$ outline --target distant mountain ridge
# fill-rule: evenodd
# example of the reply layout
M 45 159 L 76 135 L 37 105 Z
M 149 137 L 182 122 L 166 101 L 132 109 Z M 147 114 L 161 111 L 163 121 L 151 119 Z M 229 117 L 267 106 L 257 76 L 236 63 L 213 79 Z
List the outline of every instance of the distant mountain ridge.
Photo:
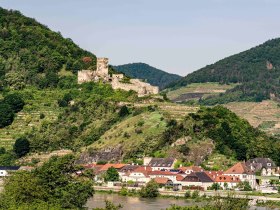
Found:
M 223 84 L 234 83 L 240 83 L 239 85 L 223 94 L 217 98 L 207 99 L 210 104 L 230 102 L 231 101 L 259 101 L 273 97 L 280 98 L 280 85 L 279 81 L 280 77 L 280 39 L 276 38 L 268 41 L 260 45 L 245 51 L 223 59 L 213 64 L 209 65 L 190 74 L 175 83 L 170 84 L 168 88 L 178 88 L 193 83 L 218 82 Z
M 153 67 L 147 64 L 143 63 L 130 63 L 132 64 L 127 64 L 123 65 L 113 66 L 114 69 L 125 74 L 130 77 L 135 78 L 143 79 L 150 83 L 151 84 L 157 86 L 161 89 L 163 89 L 171 83 L 177 81 L 183 77 L 180 76 L 175 74 L 171 74 L 159 69 Z

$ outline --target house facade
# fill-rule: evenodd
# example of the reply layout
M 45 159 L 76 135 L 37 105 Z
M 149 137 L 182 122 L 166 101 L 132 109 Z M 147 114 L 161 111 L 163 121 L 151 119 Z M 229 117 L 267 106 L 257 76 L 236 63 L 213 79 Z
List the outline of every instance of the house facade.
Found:
M 232 176 L 233 177 L 237 177 L 239 178 L 241 182 L 243 182 L 247 181 L 254 190 L 257 186 L 256 181 L 256 177 L 254 171 L 247 167 L 245 163 L 243 162 L 239 162 L 237 163 L 226 171 L 225 171 L 224 175 Z
M 174 158 L 157 158 L 145 157 L 144 160 L 144 165 L 151 167 L 153 171 L 165 170 L 169 170 L 173 169 L 177 160 Z

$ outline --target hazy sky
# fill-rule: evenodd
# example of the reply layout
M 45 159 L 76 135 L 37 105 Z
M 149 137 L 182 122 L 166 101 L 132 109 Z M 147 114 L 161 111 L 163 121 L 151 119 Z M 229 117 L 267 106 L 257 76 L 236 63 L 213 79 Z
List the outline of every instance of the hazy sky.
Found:
M 169 72 L 185 75 L 204 66 L 225 57 L 252 47 L 272 38 L 280 37 L 280 0 L 0 0 L 0 7 L 19 10 L 25 15 L 33 17 L 53 30 L 61 32 L 63 36 L 70 38 L 83 48 L 88 50 L 100 57 L 109 57 L 111 64 L 116 65 L 137 62 L 143 62 Z

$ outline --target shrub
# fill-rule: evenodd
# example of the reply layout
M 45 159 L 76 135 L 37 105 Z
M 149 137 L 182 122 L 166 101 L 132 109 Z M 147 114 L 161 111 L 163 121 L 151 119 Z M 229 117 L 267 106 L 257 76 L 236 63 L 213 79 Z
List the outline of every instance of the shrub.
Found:
M 4 103 L 8 104 L 14 111 L 14 112 L 18 112 L 22 110 L 22 109 L 25 104 L 20 94 L 16 93 L 12 93 L 14 94 L 7 95 L 4 99 Z
M 118 172 L 114 167 L 110 167 L 106 172 L 104 178 L 104 179 L 106 182 L 111 181 L 119 181 L 119 176 Z
M 144 125 L 144 120 L 140 120 L 137 124 L 137 126 L 141 127 L 142 126 Z
M 0 103 L 0 128 L 6 127 L 7 126 L 11 124 L 12 124 L 15 115 L 13 110 L 8 104 L 1 102 Z
M 15 153 L 17 156 L 18 157 L 22 157 L 27 154 L 30 150 L 30 144 L 28 140 L 26 138 L 22 137 L 22 138 L 17 139 L 15 142 L 13 149 Z
M 140 134 L 143 133 L 142 129 L 138 128 L 136 128 L 135 131 L 136 134 Z
M 193 199 L 195 199 L 199 197 L 199 192 L 200 191 L 197 190 L 193 191 L 192 196 Z
M 122 106 L 119 112 L 119 116 L 121 117 L 125 117 L 125 116 L 129 115 L 129 111 L 127 107 L 128 106 L 123 105 L 125 106 Z
M 157 197 L 159 194 L 158 188 L 159 188 L 158 184 L 153 180 L 149 181 L 151 182 L 148 182 L 146 186 L 141 188 L 140 192 L 140 196 L 142 197 L 151 198 Z
M 119 193 L 119 194 L 123 196 L 127 196 L 128 194 L 128 189 L 126 187 L 122 187 Z
M 215 191 L 220 189 L 222 187 L 217 183 L 213 183 L 211 187 L 210 188 L 211 190 L 215 190 Z
M 40 113 L 40 119 L 44 119 L 45 118 L 45 114 L 44 113 Z
M 191 198 L 191 193 L 188 189 L 188 191 L 186 191 L 184 197 L 187 198 Z

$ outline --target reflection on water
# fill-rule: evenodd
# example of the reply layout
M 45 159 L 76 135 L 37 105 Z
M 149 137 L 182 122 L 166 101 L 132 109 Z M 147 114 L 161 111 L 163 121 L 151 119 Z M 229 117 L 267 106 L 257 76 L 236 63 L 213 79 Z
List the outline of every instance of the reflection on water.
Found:
M 123 206 L 122 210 L 159 210 L 164 209 L 164 210 L 174 204 L 181 206 L 196 206 L 196 205 L 200 206 L 208 203 L 206 202 L 200 202 L 190 201 L 182 199 L 166 198 L 153 198 L 153 199 L 134 197 L 129 197 L 121 196 L 117 194 L 109 194 L 97 193 L 88 201 L 86 206 L 90 209 L 95 208 L 104 208 L 105 206 L 105 202 L 103 201 L 107 200 L 110 201 L 115 204 L 115 205 L 120 204 Z M 255 209 L 260 210 L 267 210 L 270 208 L 256 207 L 250 207 L 251 210 Z
M 200 203 L 196 203 L 188 201 L 182 199 L 164 198 L 153 198 L 153 199 L 134 197 L 128 197 L 122 196 L 115 194 L 110 194 L 96 193 L 88 202 L 86 206 L 90 208 L 88 209 L 100 207 L 98 208 L 104 208 L 105 206 L 104 200 L 105 201 L 106 200 L 110 201 L 115 204 L 115 205 L 120 204 L 123 206 L 122 210 L 158 210 L 165 209 L 169 207 L 173 204 L 174 204 L 182 206 L 198 205 Z

